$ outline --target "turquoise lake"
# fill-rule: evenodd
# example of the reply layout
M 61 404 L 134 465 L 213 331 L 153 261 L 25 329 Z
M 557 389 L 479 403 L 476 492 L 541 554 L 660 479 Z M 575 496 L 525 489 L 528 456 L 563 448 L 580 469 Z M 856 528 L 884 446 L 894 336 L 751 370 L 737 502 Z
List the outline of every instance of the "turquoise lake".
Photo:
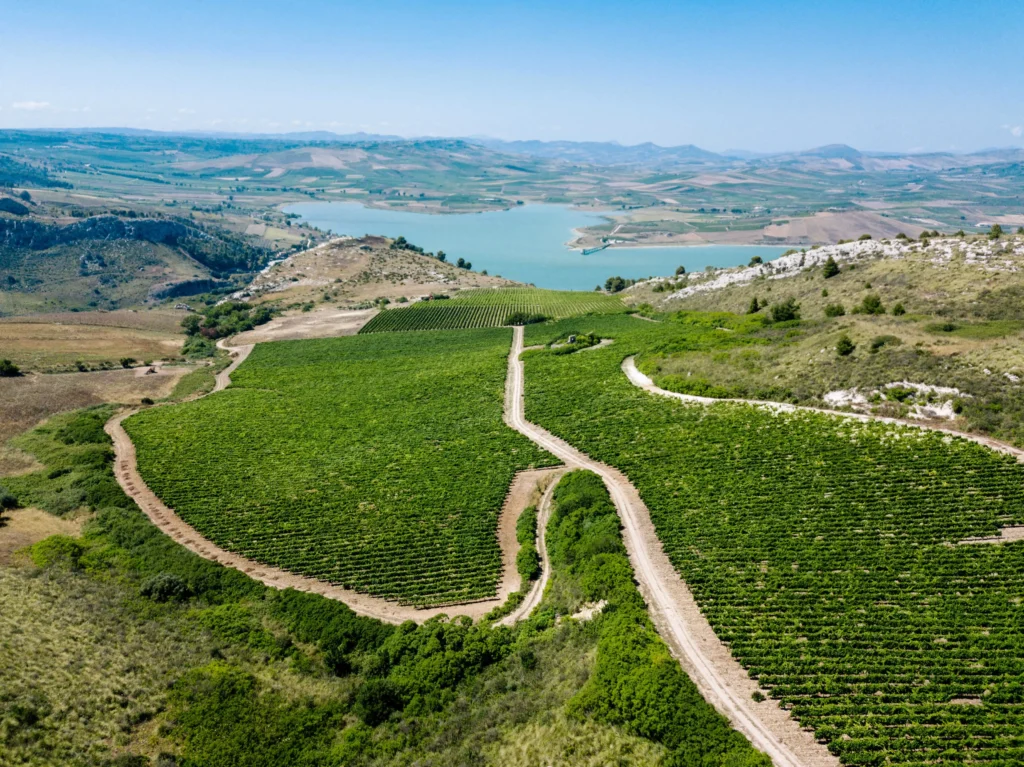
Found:
M 612 248 L 585 256 L 578 250 L 571 250 L 564 244 L 574 238 L 573 229 L 600 223 L 604 220 L 600 215 L 554 205 L 529 205 L 506 211 L 463 214 L 435 215 L 370 208 L 357 203 L 329 202 L 325 203 L 303 203 L 287 206 L 284 211 L 300 215 L 311 224 L 334 233 L 356 236 L 371 234 L 395 237 L 402 235 L 410 242 L 432 252 L 443 249 L 450 263 L 464 257 L 477 270 L 550 289 L 592 290 L 612 275 L 630 278 L 671 275 L 680 264 L 690 271 L 702 271 L 706 266 L 729 267 L 747 263 L 757 254 L 767 261 L 780 255 L 788 248 L 782 247 L 724 245 Z

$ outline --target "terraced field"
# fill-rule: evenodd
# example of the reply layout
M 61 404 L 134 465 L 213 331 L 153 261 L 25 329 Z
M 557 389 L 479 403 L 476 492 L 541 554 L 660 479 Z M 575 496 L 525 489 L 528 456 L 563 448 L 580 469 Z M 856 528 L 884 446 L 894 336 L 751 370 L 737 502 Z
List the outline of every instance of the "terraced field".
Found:
M 228 390 L 190 403 L 144 411 L 123 422 L 137 449 L 140 471 L 147 484 L 191 526 L 223 548 L 266 564 L 406 604 L 421 606 L 457 603 L 493 596 L 501 571 L 496 518 L 515 472 L 555 461 L 502 423 L 502 403 L 510 330 L 487 329 L 466 333 L 388 334 L 258 345 L 234 376 Z
M 965 538 L 997 535 L 1001 527 L 1024 524 L 1024 466 L 973 443 L 935 433 L 879 424 L 866 425 L 815 414 L 780 415 L 740 405 L 694 406 L 654 397 L 629 385 L 619 367 L 624 356 L 657 346 L 716 344 L 714 331 L 638 322 L 627 318 L 589 318 L 527 329 L 527 343 L 549 340 L 569 329 L 615 337 L 615 345 L 585 354 L 558 356 L 545 352 L 526 353 L 526 416 L 598 459 L 623 469 L 642 494 L 667 553 L 718 633 L 766 692 L 777 698 L 846 764 L 883 765 L 1022 764 L 1024 748 L 1024 545 L 960 545 Z
M 465 291 L 451 299 L 420 302 L 407 306 L 383 311 L 361 329 L 361 333 L 439 329 L 454 329 L 496 327 L 509 324 L 509 319 L 513 314 L 538 315 L 556 319 L 588 314 L 608 314 L 625 312 L 625 307 L 619 299 L 605 294 L 523 288 L 502 288 Z

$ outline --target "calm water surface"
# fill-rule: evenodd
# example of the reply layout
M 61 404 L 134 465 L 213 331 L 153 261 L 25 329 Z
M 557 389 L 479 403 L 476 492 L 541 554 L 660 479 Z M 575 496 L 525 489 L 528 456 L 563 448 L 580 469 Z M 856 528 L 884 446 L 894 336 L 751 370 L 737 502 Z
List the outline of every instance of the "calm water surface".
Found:
M 311 224 L 334 233 L 358 236 L 373 234 L 394 237 L 401 236 L 428 251 L 444 250 L 450 263 L 461 257 L 472 263 L 474 269 L 551 289 L 592 290 L 612 275 L 633 278 L 672 274 L 680 264 L 690 271 L 701 271 L 708 265 L 724 267 L 748 263 L 757 254 L 767 261 L 780 255 L 788 248 L 778 247 L 724 245 L 611 248 L 584 257 L 580 251 L 567 248 L 565 243 L 573 239 L 573 229 L 601 223 L 604 219 L 599 215 L 556 205 L 529 205 L 506 211 L 464 214 L 434 215 L 363 207 L 359 202 L 298 203 L 285 208 L 286 212 L 298 214 Z

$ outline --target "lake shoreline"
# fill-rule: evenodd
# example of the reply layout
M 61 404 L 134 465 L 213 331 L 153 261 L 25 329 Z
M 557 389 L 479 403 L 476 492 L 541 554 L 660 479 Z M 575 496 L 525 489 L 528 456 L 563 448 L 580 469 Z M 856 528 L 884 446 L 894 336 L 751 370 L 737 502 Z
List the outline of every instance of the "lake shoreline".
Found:
M 532 204 L 472 215 L 425 215 L 411 211 L 369 207 L 357 202 L 313 202 L 288 205 L 283 211 L 299 215 L 304 221 L 335 234 L 359 237 L 369 233 L 393 238 L 400 236 L 429 253 L 444 252 L 449 262 L 467 261 L 474 270 L 541 287 L 566 290 L 592 290 L 612 276 L 635 279 L 674 274 L 681 266 L 688 271 L 701 271 L 710 266 L 721 268 L 747 264 L 753 254 L 767 261 L 779 257 L 788 248 L 784 245 L 720 244 L 686 238 L 679 244 L 659 242 L 636 244 L 621 241 L 602 248 L 600 239 L 591 235 L 581 239 L 589 227 L 603 227 L 607 231 L 611 211 L 599 212 L 566 205 Z

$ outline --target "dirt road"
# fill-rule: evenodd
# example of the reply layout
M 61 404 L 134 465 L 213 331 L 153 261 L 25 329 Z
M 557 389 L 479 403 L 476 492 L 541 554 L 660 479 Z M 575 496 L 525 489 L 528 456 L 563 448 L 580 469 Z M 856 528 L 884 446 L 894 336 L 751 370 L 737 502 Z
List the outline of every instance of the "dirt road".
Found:
M 700 611 L 689 589 L 672 566 L 658 539 L 648 510 L 635 488 L 619 470 L 591 459 L 567 443 L 526 420 L 524 410 L 524 370 L 520 355 L 523 348 L 523 328 L 516 327 L 510 356 L 506 389 L 505 418 L 507 424 L 562 460 L 568 468 L 583 468 L 598 474 L 606 485 L 623 523 L 623 536 L 636 577 L 658 631 L 705 697 L 757 748 L 768 754 L 777 767 L 838 767 L 840 762 L 771 699 L 755 702 L 751 697 L 759 688 L 719 639 Z
M 551 506 L 554 492 L 559 480 L 564 473 L 564 469 L 558 469 L 553 471 L 547 487 L 538 505 L 537 512 L 537 537 L 536 546 L 541 562 L 541 575 L 533 584 L 524 601 L 511 613 L 499 621 L 500 625 L 512 626 L 517 622 L 527 617 L 541 601 L 550 576 L 550 560 L 546 545 L 545 535 L 546 529 L 551 513 Z
M 733 399 L 719 399 L 679 393 L 662 389 L 656 386 L 653 381 L 636 367 L 634 357 L 629 357 L 622 363 L 622 369 L 631 383 L 653 394 L 688 402 L 707 405 L 725 402 L 748 405 L 778 412 L 811 412 L 868 423 L 872 421 L 939 432 L 963 438 L 997 451 L 1015 457 L 1018 462 L 1024 463 L 1024 450 L 987 436 L 971 434 L 929 423 L 909 421 L 888 417 L 823 409 L 768 401 Z

